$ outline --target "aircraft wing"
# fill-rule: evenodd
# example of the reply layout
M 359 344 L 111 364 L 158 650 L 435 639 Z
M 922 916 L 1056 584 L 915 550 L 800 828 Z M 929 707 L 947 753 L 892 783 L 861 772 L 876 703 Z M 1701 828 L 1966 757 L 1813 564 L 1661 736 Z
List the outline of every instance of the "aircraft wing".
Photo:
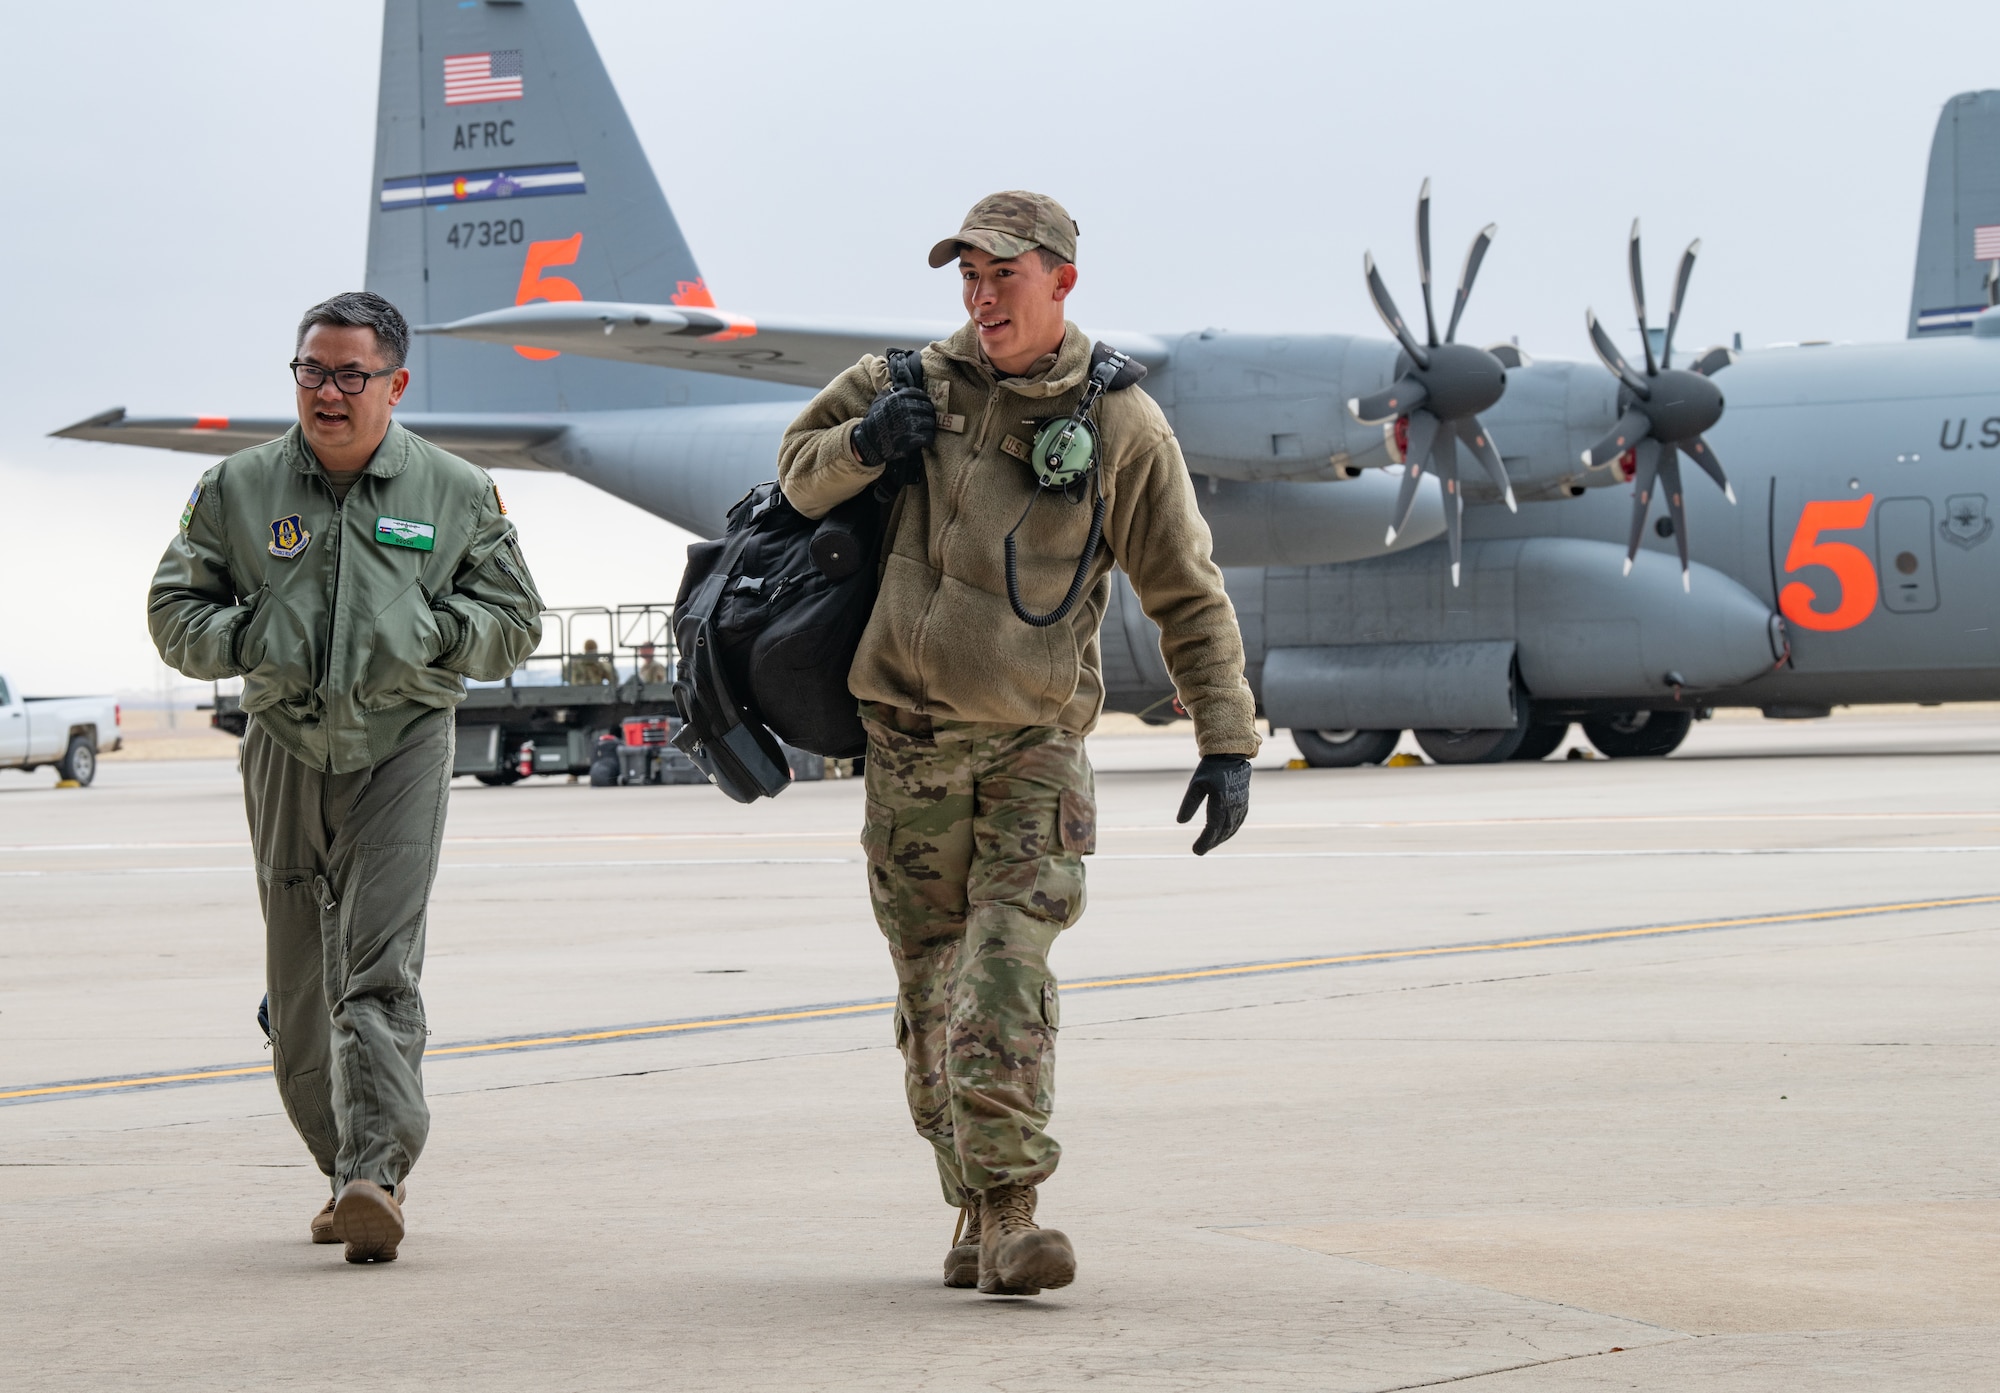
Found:
M 152 447 L 221 457 L 275 438 L 295 424 L 295 417 L 132 417 L 120 406 L 51 433 L 53 437 Z M 396 419 L 415 434 L 484 468 L 547 469 L 531 452 L 561 436 L 568 423 L 555 416 L 434 413 L 398 413 Z
M 541 302 L 496 310 L 444 324 L 419 326 L 416 332 L 568 352 L 592 357 L 741 376 L 811 388 L 822 387 L 868 352 L 879 353 L 890 347 L 917 348 L 953 333 L 956 324 L 897 321 L 826 323 L 803 320 L 760 320 L 706 308 L 614 302 Z
M 416 332 L 575 353 L 579 355 L 761 379 L 816 389 L 822 387 L 864 355 L 895 347 L 916 349 L 954 333 L 959 325 L 946 322 L 761 320 L 708 308 L 611 302 L 541 302 L 492 311 L 444 324 L 419 326 Z M 1167 348 L 1151 336 L 1126 334 L 1111 341 L 1153 368 L 1166 361 Z

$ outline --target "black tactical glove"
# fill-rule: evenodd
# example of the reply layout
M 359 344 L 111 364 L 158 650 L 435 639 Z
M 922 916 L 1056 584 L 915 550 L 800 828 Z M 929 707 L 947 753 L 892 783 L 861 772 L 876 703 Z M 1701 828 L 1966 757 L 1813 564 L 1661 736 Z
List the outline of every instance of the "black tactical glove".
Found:
M 1195 855 L 1203 855 L 1231 837 L 1240 829 L 1248 810 L 1248 797 L 1252 766 L 1247 758 L 1236 755 L 1209 755 L 1203 757 L 1192 778 L 1176 822 L 1187 823 L 1204 800 L 1208 802 L 1206 826 L 1192 848 Z
M 935 438 L 937 423 L 935 406 L 927 394 L 915 388 L 905 387 L 883 394 L 872 402 L 866 415 L 853 429 L 851 437 L 856 452 L 864 464 L 871 468 L 890 466 L 919 455 Z

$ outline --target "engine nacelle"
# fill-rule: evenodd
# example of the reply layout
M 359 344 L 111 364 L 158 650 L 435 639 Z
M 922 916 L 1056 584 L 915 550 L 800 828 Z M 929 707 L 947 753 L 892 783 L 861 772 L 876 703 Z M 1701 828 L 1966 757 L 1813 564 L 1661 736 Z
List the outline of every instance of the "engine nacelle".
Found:
M 1174 340 L 1168 367 L 1146 384 L 1169 414 L 1192 472 L 1220 479 L 1247 481 L 1335 481 L 1402 464 L 1394 421 L 1363 424 L 1350 417 L 1345 402 L 1374 394 L 1396 380 L 1400 350 L 1393 342 L 1356 336 L 1231 334 L 1213 330 Z M 1510 361 L 1505 394 L 1481 417 L 1493 435 L 1518 499 L 1555 499 L 1619 480 L 1612 467 L 1586 468 L 1579 457 L 1617 421 L 1617 383 L 1594 364 L 1531 361 L 1497 348 Z M 1474 469 L 1466 478 L 1468 503 L 1498 502 L 1500 493 Z

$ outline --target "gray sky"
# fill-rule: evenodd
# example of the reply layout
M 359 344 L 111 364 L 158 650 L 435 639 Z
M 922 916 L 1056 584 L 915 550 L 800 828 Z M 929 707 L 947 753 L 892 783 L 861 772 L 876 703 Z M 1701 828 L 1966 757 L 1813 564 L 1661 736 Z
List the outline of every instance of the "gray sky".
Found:
M 981 193 L 1010 186 L 1050 190 L 1079 218 L 1083 280 L 1072 313 L 1089 328 L 1382 332 L 1362 293 L 1360 255 L 1373 248 L 1406 311 L 1416 302 L 1410 223 L 1417 183 L 1431 175 L 1441 280 L 1450 277 L 1478 225 L 1500 225 L 1465 324 L 1474 342 L 1515 336 L 1538 357 L 1587 357 L 1583 309 L 1631 324 L 1621 256 L 1630 218 L 1644 217 L 1656 300 L 1689 238 L 1704 239 L 1682 342 L 1899 338 L 1905 325 L 1928 142 L 1945 98 L 2000 81 L 2000 9 L 1990 3 L 1428 4 L 1420 20 L 1386 4 L 1177 3 L 1004 9 L 583 0 L 582 9 L 719 305 L 751 313 L 950 317 L 956 289 L 922 254 Z M 284 414 L 291 327 L 303 306 L 361 282 L 372 159 L 379 6 L 236 0 L 54 4 L 8 4 L 14 59 L 0 100 L 14 182 L 0 231 L 11 332 L 0 345 L 0 663 L 35 692 L 153 688 L 161 671 L 144 633 L 143 590 L 203 459 L 42 439 L 47 431 L 117 403 L 139 412 Z M 686 535 L 570 480 L 512 473 L 500 479 L 547 597 L 569 605 L 672 598 Z

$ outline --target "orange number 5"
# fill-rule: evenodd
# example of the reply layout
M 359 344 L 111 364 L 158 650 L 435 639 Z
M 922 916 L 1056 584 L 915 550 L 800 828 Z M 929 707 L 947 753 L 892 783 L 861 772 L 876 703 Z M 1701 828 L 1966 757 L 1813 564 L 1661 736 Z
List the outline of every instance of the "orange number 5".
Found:
M 1840 587 L 1838 603 L 1830 612 L 1812 608 L 1817 593 L 1801 580 L 1785 585 L 1778 598 L 1784 618 L 1809 630 L 1838 631 L 1856 627 L 1872 614 L 1877 604 L 1879 580 L 1869 555 L 1850 543 L 1820 541 L 1821 532 L 1850 530 L 1865 526 L 1873 501 L 1872 493 L 1857 499 L 1806 502 L 1785 559 L 1787 574 L 1809 565 L 1820 565 L 1832 571 Z
M 548 267 L 574 265 L 580 253 L 582 234 L 578 233 L 566 239 L 534 242 L 529 245 L 515 302 L 519 306 L 536 300 L 559 301 L 580 301 L 584 298 L 578 286 L 567 278 L 542 274 Z M 546 360 L 559 356 L 559 351 L 519 345 L 514 345 L 515 353 L 533 360 Z

